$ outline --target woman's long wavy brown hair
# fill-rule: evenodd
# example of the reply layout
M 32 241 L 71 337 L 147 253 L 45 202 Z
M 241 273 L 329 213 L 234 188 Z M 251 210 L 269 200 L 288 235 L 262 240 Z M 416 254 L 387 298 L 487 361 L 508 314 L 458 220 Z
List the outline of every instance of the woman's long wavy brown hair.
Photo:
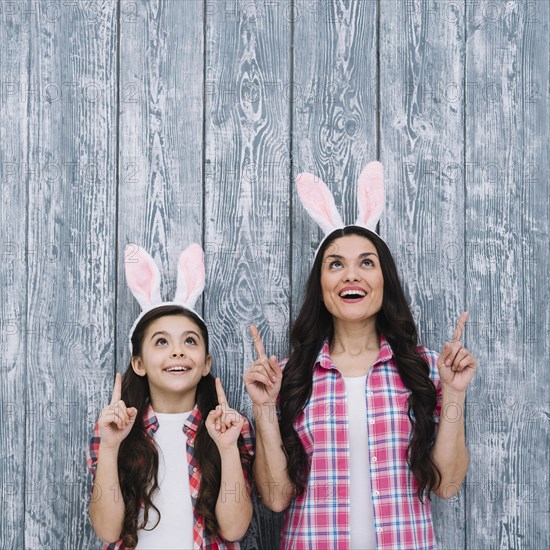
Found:
M 137 531 L 147 525 L 150 509 L 155 509 L 160 518 L 160 513 L 152 501 L 153 496 L 158 487 L 158 472 L 159 458 L 157 449 L 152 438 L 145 433 L 142 417 L 150 402 L 149 386 L 147 376 L 141 377 L 134 373 L 131 362 L 123 376 L 121 397 L 126 406 L 137 408 L 136 419 L 131 431 L 121 444 L 118 456 L 118 468 L 120 487 L 125 506 L 122 538 L 126 548 L 135 548 L 138 541 Z M 202 476 L 196 508 L 203 517 L 207 536 L 216 535 L 220 529 L 214 511 L 220 488 L 221 478 L 221 460 L 217 447 L 207 431 L 204 421 L 208 415 L 218 404 L 214 377 L 209 373 L 201 379 L 197 387 L 196 398 L 203 420 L 197 432 L 195 440 L 195 453 Z M 144 336 L 149 325 L 158 318 L 170 315 L 181 315 L 193 321 L 199 329 L 205 343 L 206 355 L 209 355 L 209 341 L 207 328 L 203 321 L 191 311 L 178 306 L 170 305 L 157 308 L 145 314 L 136 327 L 132 337 L 132 351 L 134 356 L 140 355 Z M 143 522 L 138 525 L 141 504 L 144 509 Z
M 429 364 L 417 353 L 418 333 L 400 281 L 394 260 L 386 244 L 374 233 L 358 226 L 349 226 L 332 232 L 319 249 L 307 282 L 304 302 L 292 327 L 290 336 L 291 354 L 285 367 L 280 393 L 281 413 L 280 428 L 284 446 L 288 457 L 288 476 L 295 486 L 298 495 L 304 493 L 309 469 L 307 456 L 294 428 L 295 421 L 311 396 L 313 367 L 319 351 L 326 338 L 331 343 L 334 335 L 333 318 L 322 301 L 321 270 L 324 252 L 334 240 L 347 235 L 359 235 L 371 241 L 377 250 L 384 280 L 384 289 L 381 311 L 377 314 L 376 325 L 378 333 L 384 335 L 391 347 L 397 362 L 399 374 L 404 384 L 411 392 L 408 402 L 410 419 L 412 426 L 412 436 L 407 453 L 408 464 L 418 483 L 417 497 L 422 501 L 425 492 L 429 495 L 440 485 L 441 475 L 430 455 L 435 429 L 433 414 L 437 401 L 436 389 L 429 376 Z

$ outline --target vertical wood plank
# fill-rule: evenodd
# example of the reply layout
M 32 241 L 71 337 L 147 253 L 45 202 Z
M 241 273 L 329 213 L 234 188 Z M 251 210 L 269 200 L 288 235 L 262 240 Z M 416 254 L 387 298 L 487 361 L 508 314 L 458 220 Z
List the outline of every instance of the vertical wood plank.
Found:
M 175 293 L 177 262 L 180 252 L 193 242 L 202 243 L 202 131 L 203 101 L 202 97 L 203 53 L 203 3 L 199 0 L 181 2 L 174 0 L 141 0 L 121 5 L 120 68 L 119 106 L 120 110 L 119 167 L 120 180 L 118 217 L 119 245 L 117 264 L 118 273 L 117 336 L 117 369 L 123 373 L 129 361 L 128 332 L 139 311 L 139 306 L 127 287 L 124 272 L 124 247 L 129 244 L 142 246 L 157 260 L 162 274 L 161 291 L 164 299 L 171 300 Z
M 381 221 L 381 232 L 393 253 L 409 296 L 412 310 L 421 332 L 422 344 L 439 352 L 446 338 L 450 337 L 450 327 L 464 307 L 463 155 L 463 112 L 464 99 L 460 92 L 463 88 L 464 48 L 464 18 L 459 5 L 430 1 L 422 2 L 397 2 L 382 0 L 380 19 L 380 97 L 381 159 L 385 168 L 386 190 L 386 210 Z M 462 548 L 464 544 L 464 487 L 460 496 L 449 501 L 434 498 L 433 511 L 435 531 L 439 546 L 443 548 Z
M 80 5 L 74 4 L 66 7 L 29 2 L 24 7 L 31 29 L 28 89 L 29 165 L 26 181 L 29 191 L 28 210 L 28 297 L 26 329 L 28 335 L 26 381 L 27 386 L 25 512 L 24 516 L 25 548 L 75 548 L 85 546 L 91 538 L 87 520 L 88 487 L 85 467 L 85 453 L 90 431 L 88 411 L 95 408 L 98 396 L 94 382 L 98 373 L 112 367 L 114 356 L 113 346 L 114 263 L 109 250 L 115 246 L 115 112 L 116 88 L 115 71 L 117 22 L 115 1 L 101 1 Z
M 473 490 L 469 491 L 467 517 L 483 519 L 467 523 L 466 538 L 468 548 L 550 548 L 550 528 L 548 510 L 550 481 L 548 404 L 549 388 L 548 364 L 550 359 L 548 297 L 550 195 L 548 183 L 549 161 L 548 146 L 550 101 L 548 96 L 550 68 L 548 36 L 550 24 L 550 5 L 546 2 L 521 3 L 497 1 L 489 7 L 474 3 L 466 5 L 467 36 L 466 79 L 469 86 L 466 107 L 466 240 L 467 298 L 475 324 L 470 328 L 469 341 L 478 351 L 480 367 L 468 399 L 468 438 L 471 442 L 471 472 L 468 478 Z
M 205 316 L 212 335 L 212 349 L 215 371 L 224 381 L 229 401 L 250 414 L 250 404 L 242 383 L 242 373 L 254 355 L 248 328 L 249 323 L 257 324 L 268 351 L 280 356 L 286 353 L 288 323 L 289 249 L 288 193 L 289 123 L 289 104 L 282 92 L 290 79 L 290 19 L 283 3 L 259 0 L 250 2 L 216 1 L 206 3 L 206 107 L 205 111 L 206 147 L 205 169 L 206 193 L 205 244 L 207 248 L 207 296 L 205 302 Z M 273 548 L 279 538 L 280 521 L 260 506 L 256 513 L 245 548 Z
M 357 177 L 366 163 L 377 158 L 376 100 L 377 72 L 376 50 L 377 46 L 377 3 L 373 1 L 358 2 L 298 0 L 295 4 L 294 65 L 292 90 L 293 108 L 293 176 L 303 171 L 312 172 L 321 178 L 331 190 L 345 223 L 352 223 L 357 219 L 356 192 Z M 305 212 L 296 193 L 293 180 L 291 194 L 293 203 L 292 228 L 292 310 L 294 319 L 302 304 L 305 285 L 316 249 L 322 236 L 318 227 Z
M 2 199 L 0 203 L 0 220 L 3 242 L 2 261 L 0 265 L 0 324 L 0 376 L 1 380 L 0 391 L 0 447 L 1 451 L 0 484 L 3 507 L 3 512 L 0 518 L 0 548 L 13 550 L 24 547 L 24 524 L 21 520 L 24 515 L 25 463 L 25 413 L 27 408 L 26 389 L 26 286 L 27 257 L 26 252 L 27 195 L 26 176 L 28 161 L 28 97 L 24 91 L 28 78 L 30 23 L 20 12 L 25 3 L 11 5 L 11 10 L 2 10 L 0 30 L 0 72 L 2 79 L 0 94 L 0 180 L 2 184 Z

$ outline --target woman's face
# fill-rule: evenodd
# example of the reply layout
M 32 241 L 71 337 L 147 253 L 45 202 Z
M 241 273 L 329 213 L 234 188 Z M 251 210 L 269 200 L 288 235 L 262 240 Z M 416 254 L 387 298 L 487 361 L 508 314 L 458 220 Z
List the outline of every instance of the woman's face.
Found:
M 359 235 L 349 235 L 334 240 L 327 248 L 324 253 L 321 269 L 321 279 L 322 297 L 327 310 L 336 318 L 342 321 L 366 321 L 376 316 L 382 306 L 384 281 L 377 251 L 373 243 L 368 239 Z

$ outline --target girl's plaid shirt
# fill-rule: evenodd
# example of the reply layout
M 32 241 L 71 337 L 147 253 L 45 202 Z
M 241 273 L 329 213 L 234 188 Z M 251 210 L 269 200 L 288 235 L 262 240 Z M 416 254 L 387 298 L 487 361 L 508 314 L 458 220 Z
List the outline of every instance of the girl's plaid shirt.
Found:
M 196 405 L 183 425 L 183 431 L 186 437 L 187 460 L 189 473 L 189 480 L 192 503 L 194 511 L 194 525 L 193 530 L 194 550 L 236 550 L 240 548 L 239 542 L 228 542 L 220 537 L 205 538 L 203 517 L 196 512 L 196 500 L 200 486 L 201 476 L 195 456 L 194 445 L 195 437 L 202 420 L 202 415 Z M 239 438 L 239 450 L 245 478 L 247 494 L 251 498 L 251 492 L 250 467 L 254 453 L 254 435 L 249 423 L 246 419 L 241 431 L 242 443 Z M 87 466 L 94 478 L 97 465 L 100 442 L 99 428 L 97 422 L 90 442 L 87 457 Z M 142 416 L 145 430 L 152 438 L 160 425 L 150 404 Z M 103 550 L 126 550 L 121 538 L 113 544 L 104 543 Z
M 345 384 L 342 376 L 332 362 L 327 341 L 325 341 L 314 365 L 312 393 L 307 405 L 297 418 L 294 426 L 308 457 L 310 469 L 306 490 L 302 495 L 294 499 L 286 512 L 280 548 L 298 550 L 344 550 L 350 548 L 350 484 L 347 407 Z M 367 375 L 365 390 L 367 412 L 368 444 L 370 459 L 368 466 L 370 475 L 377 550 L 435 549 L 435 541 L 429 500 L 425 497 L 423 505 L 416 495 L 417 483 L 407 463 L 407 449 L 412 434 L 407 403 L 410 393 L 399 375 L 395 358 L 387 340 L 382 336 L 380 340 L 380 354 Z M 436 362 L 438 354 L 420 346 L 417 351 L 428 363 L 430 377 L 437 389 L 438 401 L 433 418 L 437 428 L 441 408 L 442 392 Z

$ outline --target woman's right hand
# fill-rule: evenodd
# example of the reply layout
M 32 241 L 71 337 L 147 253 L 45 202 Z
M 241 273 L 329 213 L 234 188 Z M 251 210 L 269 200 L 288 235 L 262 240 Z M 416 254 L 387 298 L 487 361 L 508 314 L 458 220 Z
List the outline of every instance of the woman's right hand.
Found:
M 253 339 L 254 346 L 258 356 L 257 360 L 251 363 L 249 367 L 245 372 L 243 377 L 246 389 L 253 403 L 258 406 L 263 406 L 275 403 L 280 390 L 282 379 L 282 371 L 275 356 L 267 357 L 261 338 L 255 326 L 250 324 L 250 329 Z
M 122 383 L 120 374 L 116 373 L 111 403 L 102 410 L 98 421 L 100 436 L 100 446 L 104 448 L 118 448 L 122 442 L 127 436 L 131 430 L 137 413 L 137 409 L 133 407 L 126 407 L 125 403 L 121 400 L 121 389 Z

